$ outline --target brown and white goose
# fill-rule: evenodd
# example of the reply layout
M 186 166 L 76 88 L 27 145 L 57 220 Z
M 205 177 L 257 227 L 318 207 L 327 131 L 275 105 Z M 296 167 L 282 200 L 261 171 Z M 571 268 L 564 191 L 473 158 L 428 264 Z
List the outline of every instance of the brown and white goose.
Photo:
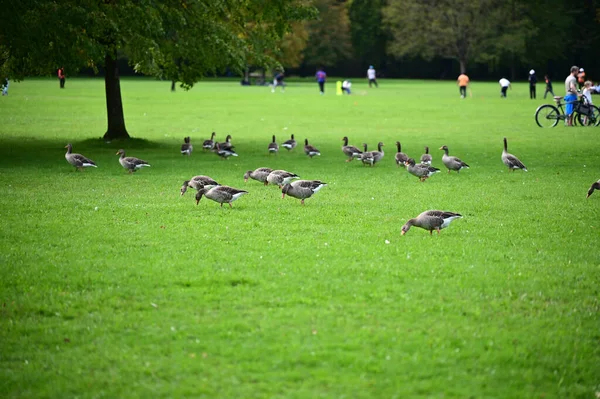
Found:
M 215 147 L 213 150 L 217 155 L 224 159 L 228 159 L 229 157 L 233 156 L 237 157 L 238 155 L 232 148 L 226 149 L 228 148 L 221 148 L 221 143 L 216 143 Z
M 597 181 L 591 185 L 590 189 L 588 190 L 586 198 L 590 198 L 588 197 L 596 190 L 600 190 L 600 180 Z
M 274 134 L 272 137 L 272 141 L 268 146 L 268 152 L 271 154 L 275 153 L 274 154 L 278 153 L 279 147 L 277 143 L 276 142 L 276 138 Z
M 449 174 L 451 170 L 459 172 L 462 168 L 469 168 L 469 165 L 464 162 L 457 157 L 449 156 L 448 151 L 449 153 L 448 147 L 445 145 L 439 148 L 444 151 L 444 155 L 442 157 L 442 161 L 447 168 Z
M 123 149 L 119 149 L 116 155 L 120 155 L 119 159 L 119 163 L 130 173 L 132 173 L 144 167 L 150 167 L 151 165 L 147 162 L 138 158 L 132 157 L 126 157 L 125 151 Z
M 383 158 L 385 154 L 382 147 L 385 145 L 381 142 L 379 142 L 378 145 L 378 150 L 376 151 L 372 151 L 371 153 L 373 157 L 373 161 L 371 166 L 381 161 Z
M 355 158 L 359 158 L 362 153 L 357 147 L 350 145 L 348 145 L 348 137 L 344 136 L 342 140 L 343 142 L 344 140 L 344 145 L 342 146 L 342 150 L 345 155 L 349 157 L 348 158 L 345 162 L 350 162 Z
M 364 150 L 360 156 L 358 158 L 363 164 L 363 166 L 368 165 L 372 166 L 374 161 L 373 153 L 367 150 L 368 146 L 367 147 L 367 143 L 363 143 L 363 146 Z
M 267 178 L 269 174 L 274 171 L 270 168 L 263 167 L 259 168 L 258 168 L 253 171 L 249 170 L 244 175 L 244 180 L 246 183 L 250 177 L 254 180 L 264 183 L 264 185 L 268 185 Z
M 452 221 L 458 218 L 462 218 L 461 214 L 446 211 L 434 210 L 428 210 L 420 214 L 415 218 L 408 220 L 401 230 L 401 235 L 406 234 L 412 225 L 429 231 L 431 236 L 433 230 L 436 230 L 439 235 L 440 230 L 449 226 Z
M 405 167 L 405 163 L 409 158 L 406 154 L 402 152 L 402 149 L 401 144 L 398 140 L 396 143 L 397 148 L 397 152 L 395 155 L 395 161 L 398 167 L 403 166 L 401 167 Z
M 281 187 L 289 183 L 294 179 L 298 179 L 300 177 L 293 173 L 282 170 L 274 170 L 268 175 L 266 180 L 267 184 L 273 184 L 277 185 Z
M 282 200 L 286 194 L 290 196 L 301 200 L 301 204 L 304 205 L 304 200 L 311 197 L 311 196 L 319 191 L 323 187 L 328 184 L 318 180 L 299 180 L 294 182 L 284 185 L 282 189 Z
M 283 144 L 282 142 L 282 146 L 288 150 L 288 151 L 293 149 L 297 146 L 297 142 L 294 137 L 294 134 L 291 134 L 291 139 L 286 141 Z
M 199 190 L 195 196 L 197 205 L 200 201 L 203 195 L 204 196 L 216 202 L 220 203 L 222 208 L 223 203 L 228 203 L 231 209 L 232 207 L 231 203 L 236 200 L 243 195 L 248 193 L 247 191 L 241 190 L 227 186 L 217 186 L 210 189 L 206 187 Z
M 209 150 L 213 149 L 214 145 L 215 145 L 214 138 L 216 134 L 215 132 L 212 132 L 211 137 L 210 139 L 204 141 L 203 144 L 203 149 L 205 150 Z
M 509 169 L 509 171 L 513 171 L 516 169 L 520 169 L 526 172 L 528 171 L 524 164 L 515 156 L 507 152 L 507 139 L 505 136 L 504 140 L 504 148 L 502 154 L 502 161 Z
M 409 158 L 405 163 L 408 172 L 413 175 L 420 178 L 419 179 L 422 183 L 428 178 L 434 174 L 440 172 L 440 169 L 424 164 L 416 164 L 414 158 Z
M 432 157 L 429 153 L 429 147 L 427 146 L 425 146 L 425 154 L 422 155 L 420 159 L 421 164 L 431 165 L 432 161 Z
M 189 136 L 184 138 L 184 144 L 182 144 L 181 149 L 181 154 L 190 156 L 193 150 L 193 147 L 191 143 L 190 142 L 190 138 Z
M 232 138 L 231 135 L 227 135 L 226 137 L 226 141 L 218 144 L 221 149 L 225 149 L 229 150 L 235 148 L 232 144 L 231 141 Z
M 321 155 L 320 151 L 315 147 L 311 145 L 309 145 L 308 140 L 309 139 L 305 139 L 305 143 L 304 150 L 305 154 L 309 156 L 312 160 L 312 157 Z
M 215 187 L 219 185 L 215 180 L 207 176 L 202 175 L 198 175 L 193 177 L 189 180 L 184 181 L 181 190 L 181 195 L 184 195 L 188 188 L 192 188 L 196 190 L 199 190 L 203 188 L 211 188 Z
M 68 163 L 72 164 L 76 169 L 74 170 L 82 170 L 86 167 L 97 167 L 96 163 L 90 159 L 80 154 L 72 153 L 72 144 L 68 143 L 65 147 L 67 150 L 65 157 Z

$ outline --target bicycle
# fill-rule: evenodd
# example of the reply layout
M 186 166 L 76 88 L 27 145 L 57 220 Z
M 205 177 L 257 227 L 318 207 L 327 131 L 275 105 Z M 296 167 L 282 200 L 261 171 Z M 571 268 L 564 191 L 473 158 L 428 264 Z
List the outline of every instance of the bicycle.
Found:
M 542 105 L 536 109 L 535 118 L 537 125 L 541 127 L 553 127 L 557 125 L 559 121 L 563 121 L 567 119 L 567 116 L 563 108 L 563 105 L 568 104 L 562 102 L 563 96 L 553 96 L 557 106 L 549 104 Z M 600 125 L 600 109 L 592 104 L 588 104 L 584 96 L 582 99 L 568 103 L 574 104 L 572 122 L 575 126 L 578 123 L 583 126 L 596 126 Z

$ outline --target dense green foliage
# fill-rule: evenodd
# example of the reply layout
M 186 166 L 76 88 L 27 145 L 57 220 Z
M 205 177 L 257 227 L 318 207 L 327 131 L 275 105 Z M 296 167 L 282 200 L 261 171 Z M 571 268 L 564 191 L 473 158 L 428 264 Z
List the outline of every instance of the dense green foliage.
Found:
M 31 80 L 13 84 L 8 97 L 1 97 L 0 152 L 0 397 L 16 397 L 221 397 L 306 397 L 591 398 L 600 388 L 598 233 L 600 214 L 600 192 L 584 199 L 589 185 L 600 177 L 597 128 L 537 128 L 532 113 L 543 100 L 529 101 L 526 84 L 514 84 L 507 99 L 500 99 L 497 84 L 474 84 L 472 98 L 461 100 L 455 84 L 381 80 L 379 89 L 368 89 L 365 81 L 355 81 L 352 96 L 333 96 L 334 82 L 328 83 L 325 96 L 319 96 L 316 84 L 291 83 L 285 93 L 227 83 L 205 82 L 186 92 L 169 93 L 166 81 L 122 80 L 123 94 L 131 134 L 146 140 L 103 143 L 103 81 L 71 79 L 67 90 L 59 90 L 55 81 Z M 288 169 L 308 179 L 321 179 L 329 184 L 302 207 L 297 199 L 281 198 L 280 189 L 241 179 L 244 171 L 263 166 Z M 438 173 L 423 184 L 393 163 L 396 139 L 410 156 L 420 157 L 426 144 L 431 147 L 435 166 L 443 168 L 438 147 L 445 144 L 472 167 L 457 174 Z M 204 173 L 225 184 L 250 191 L 228 209 L 204 198 L 196 207 L 192 194 L 178 195 L 182 180 Z M 437 237 L 415 227 L 400 237 L 400 226 L 423 210 L 438 208 L 464 214 Z M 340 148 L 344 134 L 353 144 L 385 142 L 385 159 L 373 168 L 346 162 Z M 299 148 L 270 157 L 265 151 L 273 133 L 280 143 L 292 134 L 317 146 L 323 155 L 309 160 Z M 225 161 L 199 148 L 214 129 L 220 141 L 230 133 L 240 157 Z M 76 173 L 63 157 L 67 142 L 98 163 L 98 168 Z M 129 176 L 117 162 L 116 150 L 123 145 L 129 154 L 149 161 L 153 166 Z M 527 165 L 529 173 L 509 173 L 500 160 L 503 136 L 509 138 L 509 149 Z M 189 159 L 178 154 L 184 136 L 190 136 L 196 149 Z

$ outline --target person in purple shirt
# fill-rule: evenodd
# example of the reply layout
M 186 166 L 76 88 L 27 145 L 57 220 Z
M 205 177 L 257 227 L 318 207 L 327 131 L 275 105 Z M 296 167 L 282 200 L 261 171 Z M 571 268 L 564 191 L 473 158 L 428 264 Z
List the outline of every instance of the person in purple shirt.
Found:
M 324 86 L 326 79 L 326 74 L 321 67 L 317 72 L 315 76 L 316 79 L 319 85 L 320 90 L 320 94 L 323 95 L 324 93 Z

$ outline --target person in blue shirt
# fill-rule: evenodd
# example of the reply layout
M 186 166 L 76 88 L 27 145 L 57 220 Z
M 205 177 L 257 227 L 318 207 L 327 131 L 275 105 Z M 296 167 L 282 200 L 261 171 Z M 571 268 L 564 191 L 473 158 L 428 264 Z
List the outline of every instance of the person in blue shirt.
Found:
M 323 70 L 323 68 L 320 68 L 315 75 L 315 77 L 318 83 L 321 95 L 324 95 L 324 86 L 326 79 L 326 74 Z
M 2 91 L 2 96 L 7 96 L 8 94 L 9 83 L 9 79 L 7 78 L 6 77 L 5 81 L 1 87 Z

